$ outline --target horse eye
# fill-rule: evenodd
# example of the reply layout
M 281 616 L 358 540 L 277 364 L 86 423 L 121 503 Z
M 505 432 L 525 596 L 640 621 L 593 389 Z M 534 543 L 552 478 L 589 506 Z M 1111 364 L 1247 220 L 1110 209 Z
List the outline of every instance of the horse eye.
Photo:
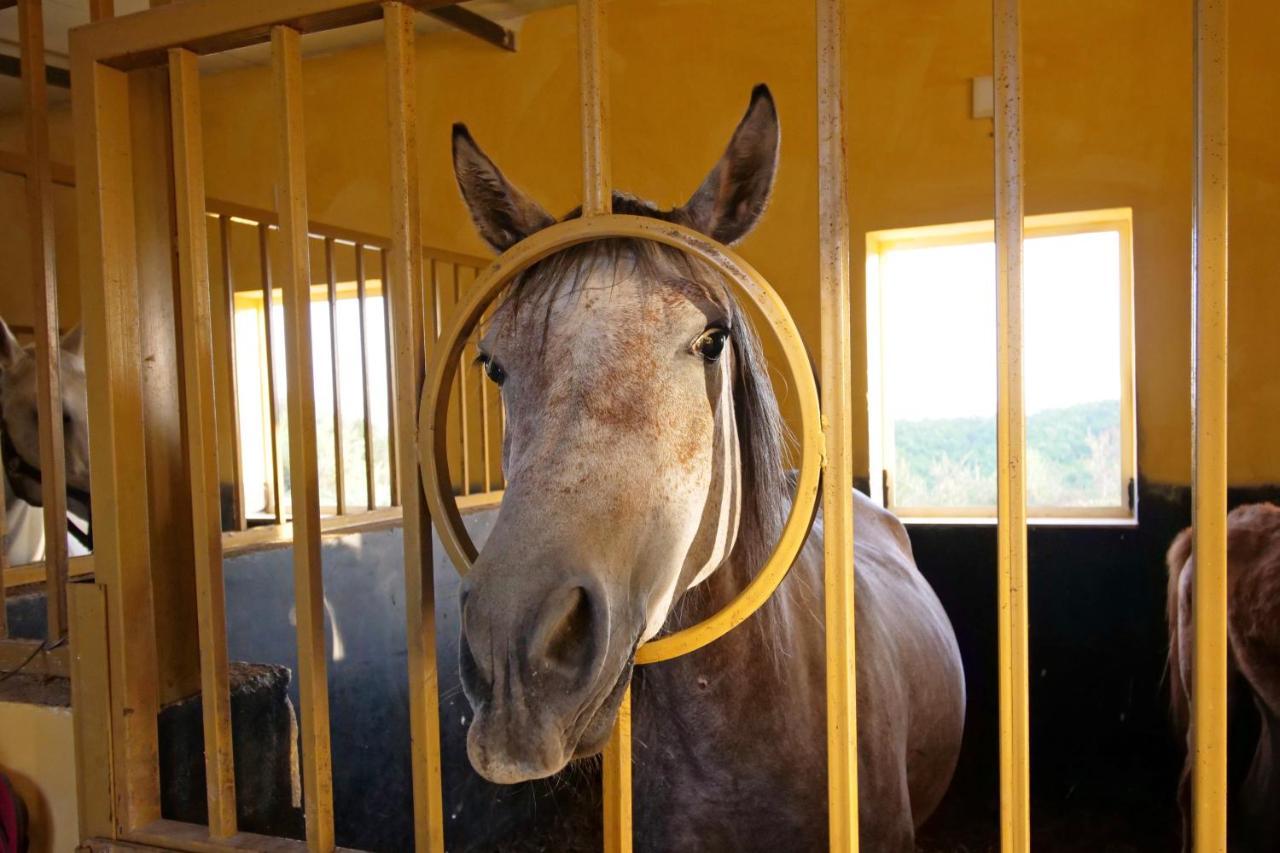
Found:
M 478 356 L 477 361 L 481 366 L 489 379 L 499 386 L 502 385 L 506 377 L 505 371 L 497 361 L 487 354 L 482 353 Z
M 720 327 L 711 327 L 706 330 L 692 343 L 692 351 L 709 362 L 715 362 L 721 355 L 729 335 L 728 330 Z

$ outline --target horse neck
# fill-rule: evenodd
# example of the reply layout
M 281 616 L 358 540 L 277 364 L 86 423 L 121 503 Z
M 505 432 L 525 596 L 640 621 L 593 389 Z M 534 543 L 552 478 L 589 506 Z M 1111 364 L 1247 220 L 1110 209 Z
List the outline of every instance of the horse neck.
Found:
M 678 742 L 682 746 L 664 760 L 657 752 L 649 752 L 647 762 L 675 761 L 677 765 L 697 766 L 701 756 L 718 762 L 737 761 L 743 774 L 758 773 L 757 756 L 734 745 L 747 741 L 785 743 L 800 737 L 782 752 L 808 767 L 820 766 L 821 757 L 812 753 L 813 744 L 820 744 L 825 705 L 821 700 L 825 682 L 824 633 L 822 629 L 821 528 L 817 524 L 792 568 L 771 598 L 743 623 L 701 649 L 660 665 L 637 667 L 633 683 L 636 737 L 647 744 Z M 761 567 L 745 561 L 736 549 L 728 562 L 681 599 L 667 627 L 671 630 L 687 627 L 712 616 L 739 595 Z M 780 774 L 790 778 L 795 768 Z
M 742 624 L 708 646 L 706 653 L 723 656 L 726 664 L 732 666 L 743 663 L 751 667 L 766 667 L 780 674 L 783 679 L 789 678 L 787 658 L 806 654 L 809 637 L 822 637 L 821 616 L 823 610 L 821 576 L 822 525 L 819 517 L 791 569 L 770 598 Z M 759 572 L 779 538 L 781 525 L 777 529 L 765 532 L 744 529 L 726 562 L 699 586 L 687 591 L 677 603 L 667 627 L 668 631 L 679 630 L 710 618 L 734 600 Z M 761 547 L 742 547 L 753 537 L 762 541 Z M 783 508 L 789 513 L 791 500 L 788 495 Z

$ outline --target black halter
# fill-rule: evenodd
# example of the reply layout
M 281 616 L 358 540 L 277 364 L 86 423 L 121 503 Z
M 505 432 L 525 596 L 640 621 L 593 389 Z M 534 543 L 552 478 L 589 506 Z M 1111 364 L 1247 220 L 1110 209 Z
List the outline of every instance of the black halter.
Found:
M 42 475 L 40 469 L 28 462 L 18 450 L 1 418 L 0 420 L 0 458 L 3 458 L 5 476 L 12 482 L 15 476 L 20 476 L 42 484 Z M 67 523 L 68 533 L 90 552 L 93 546 L 91 518 L 87 527 L 82 530 L 68 514 Z M 84 507 L 87 513 L 91 513 L 90 493 L 86 491 L 67 484 L 66 489 L 68 498 L 74 499 Z

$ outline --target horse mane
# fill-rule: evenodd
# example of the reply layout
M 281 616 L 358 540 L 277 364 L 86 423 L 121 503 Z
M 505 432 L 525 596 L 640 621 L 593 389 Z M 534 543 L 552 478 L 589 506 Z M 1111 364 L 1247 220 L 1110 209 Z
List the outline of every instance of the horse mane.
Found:
M 556 297 L 573 292 L 595 271 L 613 271 L 615 284 L 633 275 L 649 286 L 695 286 L 724 311 L 730 332 L 734 371 L 732 387 L 742 470 L 741 513 L 737 539 L 728 561 L 740 575 L 734 580 L 742 585 L 763 566 L 775 546 L 789 509 L 791 492 L 784 462 L 790 435 L 780 412 L 758 335 L 750 319 L 726 281 L 710 266 L 683 251 L 654 241 L 631 238 L 605 238 L 566 248 L 536 263 L 513 281 L 503 300 L 517 315 L 535 305 L 543 311 L 544 336 Z M 615 190 L 612 200 L 613 213 L 640 215 L 691 227 L 692 223 L 680 208 L 662 211 L 649 202 Z M 565 215 L 564 220 L 581 217 L 580 207 Z
M 1168 634 L 1168 644 L 1166 664 L 1171 715 L 1178 734 L 1184 735 L 1190 723 L 1190 712 L 1186 687 L 1183 683 L 1181 653 L 1179 642 L 1181 596 L 1180 591 L 1182 572 L 1192 552 L 1192 528 L 1187 527 L 1176 536 L 1166 553 L 1167 575 L 1166 614 Z

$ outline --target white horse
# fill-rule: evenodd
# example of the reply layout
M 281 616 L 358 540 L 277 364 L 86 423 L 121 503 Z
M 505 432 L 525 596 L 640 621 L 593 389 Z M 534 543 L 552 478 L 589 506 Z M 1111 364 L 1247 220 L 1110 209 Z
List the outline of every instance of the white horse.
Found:
M 37 365 L 33 346 L 22 346 L 4 320 L 0 318 L 0 454 L 3 458 L 5 506 L 5 552 L 9 565 L 19 565 L 44 560 L 45 552 L 39 443 L 40 428 L 37 411 Z M 88 553 L 87 543 L 79 540 L 88 531 L 90 474 L 88 452 L 87 400 L 82 337 L 78 326 L 62 338 L 60 350 L 62 404 L 69 527 L 69 549 L 72 556 Z

